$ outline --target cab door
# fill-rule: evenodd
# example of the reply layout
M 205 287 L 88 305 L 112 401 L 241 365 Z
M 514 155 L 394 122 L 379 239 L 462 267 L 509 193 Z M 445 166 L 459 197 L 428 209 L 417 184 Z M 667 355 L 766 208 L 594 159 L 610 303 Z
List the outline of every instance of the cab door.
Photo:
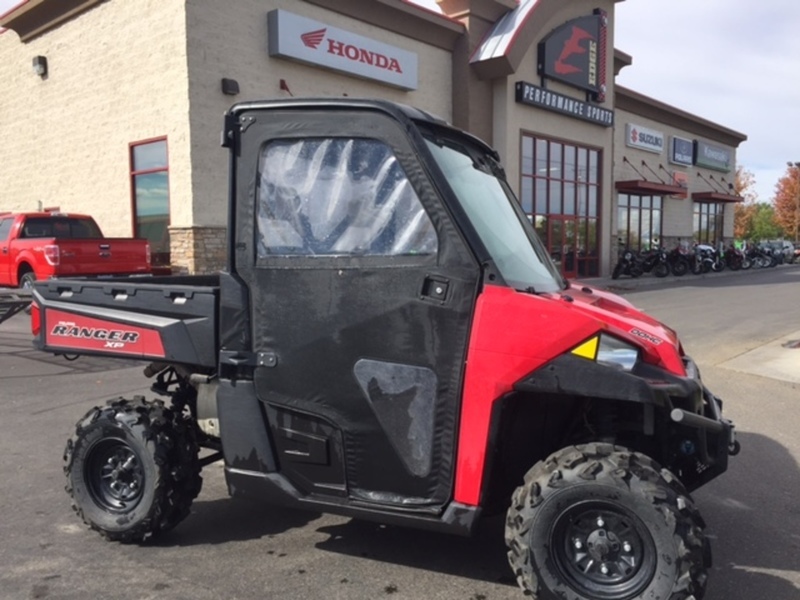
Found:
M 265 411 L 277 453 L 277 468 L 300 492 L 407 510 L 436 511 L 452 497 L 454 454 L 467 343 L 480 276 L 479 266 L 456 228 L 425 169 L 421 138 L 409 120 L 384 110 L 359 107 L 329 109 L 286 107 L 242 112 L 239 116 L 242 131 L 236 164 L 236 229 L 234 265 L 249 291 L 252 349 L 258 359 L 254 375 L 256 394 Z

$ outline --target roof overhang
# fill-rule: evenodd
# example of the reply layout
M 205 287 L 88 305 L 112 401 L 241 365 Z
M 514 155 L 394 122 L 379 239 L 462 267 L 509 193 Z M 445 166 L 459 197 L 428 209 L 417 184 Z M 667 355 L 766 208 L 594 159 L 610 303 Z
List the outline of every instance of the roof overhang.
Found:
M 697 192 L 692 194 L 691 196 L 694 201 L 701 202 L 721 202 L 734 203 L 743 202 L 744 198 L 740 196 L 710 191 L 705 192 Z
M 629 180 L 625 181 L 618 181 L 615 185 L 617 191 L 628 193 L 646 195 L 685 195 L 688 191 L 685 187 L 678 185 L 655 182 L 644 180 Z
M 4 15 L 0 16 L 0 26 L 15 31 L 20 37 L 21 41 L 25 42 L 66 21 L 78 14 L 105 0 L 25 0 Z

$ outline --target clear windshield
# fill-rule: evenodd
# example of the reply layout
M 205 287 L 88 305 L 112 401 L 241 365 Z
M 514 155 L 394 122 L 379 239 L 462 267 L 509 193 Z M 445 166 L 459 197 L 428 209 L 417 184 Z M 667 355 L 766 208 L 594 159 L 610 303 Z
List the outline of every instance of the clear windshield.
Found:
M 517 289 L 540 293 L 557 291 L 563 288 L 563 281 L 541 243 L 532 226 L 519 208 L 516 200 L 504 180 L 498 177 L 499 167 L 492 158 L 477 150 L 447 139 L 426 139 L 429 148 L 490 256 L 493 263 L 507 284 Z

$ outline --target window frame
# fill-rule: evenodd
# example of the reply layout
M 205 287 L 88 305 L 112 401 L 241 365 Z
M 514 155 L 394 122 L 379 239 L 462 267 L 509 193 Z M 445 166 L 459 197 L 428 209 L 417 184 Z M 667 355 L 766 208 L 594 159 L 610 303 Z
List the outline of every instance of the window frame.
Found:
M 585 253 L 578 256 L 573 269 L 564 269 L 568 273 L 577 272 L 578 276 L 599 276 L 602 240 L 599 233 L 602 229 L 602 181 L 603 149 L 574 141 L 546 136 L 523 129 L 520 133 L 520 177 L 519 198 L 523 210 L 533 224 L 546 247 L 550 248 L 550 240 L 541 234 L 541 228 L 536 226 L 540 219 L 544 223 L 545 233 L 549 232 L 549 222 L 554 219 L 575 221 L 575 243 L 583 242 Z M 546 170 L 543 176 L 536 174 L 543 166 Z M 539 198 L 539 192 L 544 192 L 545 199 Z M 592 241 L 595 247 L 588 247 Z M 554 151 L 558 153 L 557 157 L 553 156 Z
M 693 229 L 692 233 L 695 243 L 709 245 L 714 247 L 723 242 L 724 234 L 724 222 L 725 202 L 699 202 L 695 201 L 693 204 L 693 217 L 692 219 Z M 704 216 L 706 226 L 703 227 Z
M 660 195 L 647 195 L 618 192 L 617 197 L 617 237 L 622 240 L 622 247 L 638 252 L 645 250 L 642 243 L 644 230 L 642 226 L 644 213 L 647 213 L 650 225 L 646 228 L 650 241 L 650 248 L 653 244 L 653 240 L 657 239 L 660 245 L 663 238 L 664 197 Z M 634 209 L 637 213 L 637 225 L 635 233 L 638 240 L 634 246 L 631 242 L 631 216 Z M 623 236 L 621 218 L 624 209 L 627 216 L 624 230 L 627 234 Z M 657 210 L 659 215 L 657 232 L 653 226 L 654 214 Z M 622 204 L 623 197 L 627 199 L 627 204 Z M 632 201 L 633 197 L 637 199 L 635 207 Z M 654 206 L 657 199 L 659 206 Z
M 168 246 L 166 252 L 158 252 L 151 243 L 151 263 L 154 267 L 167 266 L 171 264 L 171 247 L 169 231 L 171 218 L 170 177 L 169 179 L 170 161 L 168 136 L 165 135 L 131 142 L 128 145 L 129 173 L 129 180 L 131 205 L 131 229 L 133 237 L 145 239 L 139 229 L 138 220 L 136 186 L 137 177 L 159 173 L 166 173 L 167 201 L 167 236 Z M 165 149 L 165 166 L 145 169 L 135 169 L 134 153 L 136 148 L 164 141 Z M 166 261 L 162 263 L 159 258 L 160 255 L 166 255 Z

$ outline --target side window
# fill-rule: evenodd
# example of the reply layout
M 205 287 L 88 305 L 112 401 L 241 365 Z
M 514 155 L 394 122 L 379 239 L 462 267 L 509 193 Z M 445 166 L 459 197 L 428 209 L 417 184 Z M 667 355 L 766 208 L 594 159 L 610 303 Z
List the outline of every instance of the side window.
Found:
M 0 242 L 4 242 L 8 239 L 10 232 L 14 219 L 9 218 L 7 219 L 0 219 Z
M 436 255 L 438 245 L 435 229 L 391 148 L 381 141 L 368 139 L 326 138 L 322 139 L 284 140 L 272 141 L 263 148 L 259 161 L 259 185 L 257 201 L 257 251 L 259 259 L 270 256 L 393 256 Z

